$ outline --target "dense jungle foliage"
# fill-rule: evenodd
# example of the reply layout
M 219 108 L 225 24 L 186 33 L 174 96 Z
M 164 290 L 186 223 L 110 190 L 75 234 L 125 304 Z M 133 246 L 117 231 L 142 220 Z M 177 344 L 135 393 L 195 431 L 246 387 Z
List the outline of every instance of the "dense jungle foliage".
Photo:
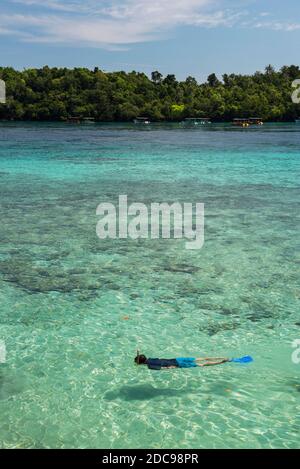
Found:
M 26 69 L 20 72 L 9 67 L 0 67 L 0 78 L 6 82 L 7 102 L 0 105 L 0 119 L 31 120 L 66 120 L 71 117 L 92 118 L 98 121 L 130 121 L 137 116 L 146 116 L 153 121 L 178 121 L 188 117 L 208 117 L 216 121 L 229 121 L 236 117 L 245 117 L 258 116 L 267 121 L 287 121 L 296 119 L 300 113 L 300 105 L 293 104 L 291 97 L 293 80 L 300 78 L 300 70 L 298 66 L 284 66 L 277 72 L 270 64 L 263 72 L 257 72 L 252 75 L 225 74 L 220 81 L 214 73 L 210 74 L 205 83 L 199 84 L 191 75 L 184 81 L 179 81 L 171 74 L 164 77 L 158 71 L 154 71 L 149 79 L 146 74 L 133 71 L 127 74 L 123 71 L 107 73 L 97 68 L 91 70 L 84 68 L 50 68 L 46 66 L 40 69 Z

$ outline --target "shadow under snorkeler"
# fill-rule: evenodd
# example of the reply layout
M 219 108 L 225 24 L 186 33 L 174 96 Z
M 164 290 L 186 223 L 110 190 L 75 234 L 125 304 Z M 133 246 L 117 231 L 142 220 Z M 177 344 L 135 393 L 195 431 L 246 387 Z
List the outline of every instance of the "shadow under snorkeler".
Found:
M 109 400 L 121 399 L 126 401 L 143 400 L 147 400 L 159 397 L 173 397 L 187 394 L 187 389 L 178 389 L 163 388 L 159 389 L 147 384 L 131 386 L 123 386 L 119 389 L 115 391 L 110 391 L 105 394 L 104 399 Z

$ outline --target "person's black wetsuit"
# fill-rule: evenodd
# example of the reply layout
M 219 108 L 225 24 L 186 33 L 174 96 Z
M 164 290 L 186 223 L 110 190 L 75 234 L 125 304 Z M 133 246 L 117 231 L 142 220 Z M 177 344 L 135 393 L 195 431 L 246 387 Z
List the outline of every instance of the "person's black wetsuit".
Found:
M 175 360 L 177 359 L 164 359 L 154 358 L 150 358 L 148 359 L 147 359 L 145 363 L 146 363 L 149 369 L 158 370 L 159 370 L 164 367 L 168 367 L 173 366 L 177 367 L 179 366 L 177 361 Z

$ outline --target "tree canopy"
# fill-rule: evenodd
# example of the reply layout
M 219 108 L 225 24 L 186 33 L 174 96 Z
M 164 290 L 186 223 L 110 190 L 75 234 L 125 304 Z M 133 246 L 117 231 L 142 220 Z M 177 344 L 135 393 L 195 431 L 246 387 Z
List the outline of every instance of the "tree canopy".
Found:
M 196 79 L 190 76 L 184 81 L 178 81 L 174 75 L 170 74 L 164 77 L 159 71 L 153 71 L 150 78 L 145 74 L 134 71 L 127 73 L 123 71 L 107 73 L 96 67 L 93 71 L 86 68 L 50 68 L 46 66 L 40 69 L 28 69 L 17 71 L 10 67 L 0 67 L 0 78 L 6 82 L 7 103 L 0 105 L 0 119 L 29 120 L 66 120 L 71 117 L 86 118 L 93 118 L 97 121 L 129 121 L 138 116 L 146 116 L 155 121 L 177 121 L 187 117 L 208 117 L 216 121 L 228 121 L 238 117 L 258 116 L 267 121 L 285 121 L 294 120 L 300 113 L 300 106 L 291 102 L 292 81 L 300 77 L 299 65 L 284 66 L 277 72 L 270 64 L 263 72 L 257 72 L 252 75 L 224 74 L 221 81 L 214 72 L 209 75 L 205 83 L 199 84 Z

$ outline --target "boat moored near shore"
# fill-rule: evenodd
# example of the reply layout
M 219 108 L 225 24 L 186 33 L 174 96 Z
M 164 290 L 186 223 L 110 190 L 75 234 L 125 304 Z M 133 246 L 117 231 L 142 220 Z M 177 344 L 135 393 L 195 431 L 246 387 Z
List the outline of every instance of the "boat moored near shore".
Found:
M 86 117 L 82 119 L 81 118 L 81 122 L 84 124 L 95 124 L 95 119 L 90 117 Z
M 258 117 L 253 117 L 249 118 L 249 124 L 252 125 L 262 125 L 264 124 L 262 118 Z
M 140 124 L 149 125 L 151 123 L 149 118 L 147 117 L 136 117 L 133 122 L 135 123 L 133 124 Z
M 233 125 L 246 128 L 250 126 L 257 125 L 263 125 L 263 121 L 262 118 L 258 117 L 252 117 L 250 118 L 237 118 L 233 119 Z
M 249 127 L 250 123 L 249 125 L 249 119 L 243 118 L 237 118 L 233 119 L 233 122 L 232 122 L 234 126 L 245 127 L 243 128 Z
M 212 123 L 210 119 L 211 118 L 206 117 L 200 118 L 185 118 L 181 123 L 185 125 L 203 125 L 210 124 Z

